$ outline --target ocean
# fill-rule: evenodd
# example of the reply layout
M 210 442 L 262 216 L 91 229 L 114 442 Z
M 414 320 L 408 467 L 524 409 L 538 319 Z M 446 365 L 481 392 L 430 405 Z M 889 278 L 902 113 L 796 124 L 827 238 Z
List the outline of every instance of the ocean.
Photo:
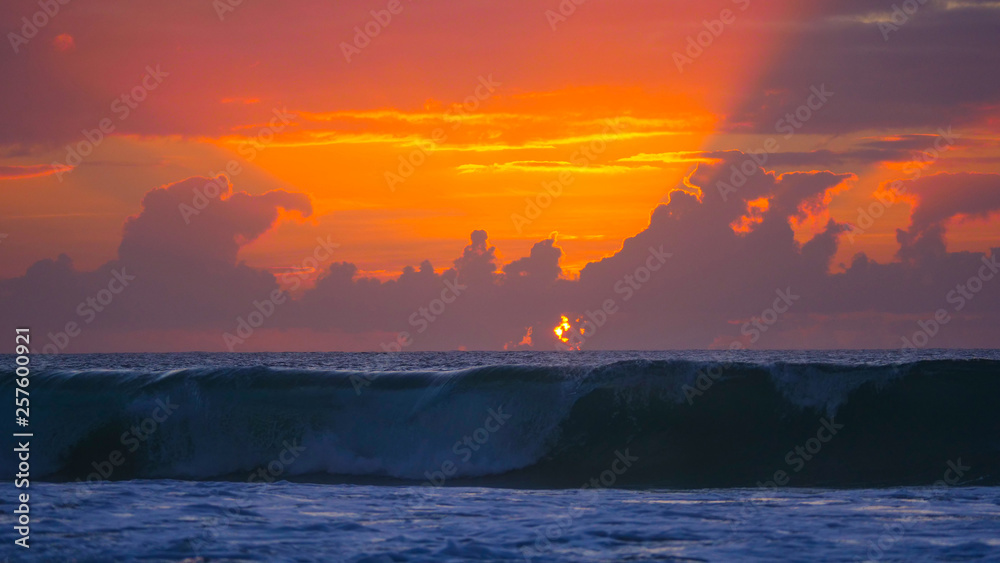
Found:
M 914 351 L 463 352 L 415 353 L 112 354 L 32 356 L 30 426 L 8 432 L 1 470 L 10 478 L 0 497 L 5 540 L 0 557 L 10 561 L 766 561 L 1000 561 L 1000 351 Z M 16 432 L 31 432 L 29 486 L 13 487 L 18 468 Z M 0 355 L 3 394 L 14 396 L 14 357 Z M 14 544 L 25 517 L 29 522 L 29 549 Z M 22 493 L 30 493 L 30 514 L 18 509 Z

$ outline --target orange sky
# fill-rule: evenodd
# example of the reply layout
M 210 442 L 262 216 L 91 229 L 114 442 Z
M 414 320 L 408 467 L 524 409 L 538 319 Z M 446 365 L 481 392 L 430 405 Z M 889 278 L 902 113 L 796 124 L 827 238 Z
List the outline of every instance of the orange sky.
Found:
M 220 15 L 184 2 L 172 9 L 127 7 L 107 20 L 86 8 L 69 9 L 22 48 L 15 61 L 44 71 L 32 81 L 71 89 L 82 102 L 67 122 L 91 130 L 107 117 L 116 127 L 72 172 L 44 174 L 46 164 L 66 161 L 66 150 L 86 138 L 74 128 L 26 128 L 0 159 L 1 231 L 8 233 L 0 277 L 20 276 L 33 261 L 66 252 L 85 270 L 114 257 L 125 218 L 138 212 L 142 195 L 152 188 L 191 176 L 223 171 L 234 160 L 240 171 L 230 176 L 236 189 L 255 194 L 278 188 L 310 194 L 316 213 L 306 221 L 285 222 L 243 250 L 242 258 L 255 267 L 279 268 L 293 264 L 319 233 L 341 242 L 343 258 L 375 277 L 389 277 L 425 258 L 444 270 L 473 229 L 486 229 L 503 259 L 522 257 L 534 242 L 558 231 L 566 276 L 621 247 L 621 241 L 645 228 L 651 211 L 700 161 L 687 152 L 761 148 L 774 131 L 740 131 L 734 119 L 764 108 L 747 107 L 748 94 L 769 88 L 763 80 L 798 48 L 797 38 L 781 30 L 824 15 L 825 3 L 718 1 L 710 2 L 586 2 L 551 26 L 558 2 L 520 2 L 505 9 L 494 2 L 478 8 L 404 2 L 392 21 L 347 63 L 342 49 L 385 3 L 333 7 L 314 4 L 293 7 L 246 4 Z M 880 183 L 904 176 L 901 163 L 849 162 L 830 169 L 858 176 L 831 200 L 828 215 L 852 223 Z M 782 151 L 850 150 L 869 140 L 935 132 L 927 126 L 813 132 L 808 122 L 791 140 L 780 137 Z M 981 139 L 982 144 L 957 147 L 925 170 L 999 172 L 989 111 L 960 126 L 964 139 Z M 895 229 L 907 226 L 909 206 L 901 203 L 856 242 L 842 246 L 837 261 L 846 262 L 858 250 L 887 261 L 896 250 Z M 981 220 L 962 223 L 948 232 L 951 250 L 985 250 L 1000 233 L 996 223 Z M 122 120 L 112 101 L 141 83 L 149 68 L 161 66 L 168 75 Z M 679 71 L 675 60 L 693 38 L 713 30 L 720 32 Z M 765 92 L 790 110 L 805 102 L 811 92 L 775 89 Z M 421 162 L 403 182 L 386 181 L 407 155 Z M 276 112 L 294 115 L 272 135 L 268 125 Z M 528 199 L 547 204 L 533 220 Z M 550 203 L 544 194 L 554 181 L 562 188 Z M 802 225 L 804 239 L 822 223 Z M 779 165 L 778 172 L 804 169 Z

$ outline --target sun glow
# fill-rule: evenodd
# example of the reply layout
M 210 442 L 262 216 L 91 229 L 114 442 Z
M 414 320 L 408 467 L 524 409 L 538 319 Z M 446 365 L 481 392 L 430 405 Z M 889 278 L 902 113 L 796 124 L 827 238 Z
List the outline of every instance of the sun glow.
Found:
M 562 315 L 560 324 L 555 327 L 553 331 L 559 341 L 569 350 L 579 350 L 582 338 L 578 337 L 574 338 L 573 329 L 567 316 Z M 585 333 L 582 327 L 578 330 L 581 337 Z
M 561 319 L 561 323 L 553 329 L 554 333 L 559 340 L 564 343 L 569 343 L 569 339 L 568 336 L 563 336 L 571 330 L 571 326 L 568 317 L 562 314 Z

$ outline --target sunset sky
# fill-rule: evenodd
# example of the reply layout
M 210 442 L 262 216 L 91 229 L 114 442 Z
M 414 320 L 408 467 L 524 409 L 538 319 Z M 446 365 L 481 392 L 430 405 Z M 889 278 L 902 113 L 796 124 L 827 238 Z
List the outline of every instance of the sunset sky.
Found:
M 950 318 L 928 337 L 927 347 L 994 346 L 1000 333 L 1000 284 L 987 266 L 1000 244 L 1000 2 L 961 0 L 893 1 L 628 0 L 278 2 L 263 0 L 182 0 L 167 3 L 51 2 L 7 2 L 0 10 L 0 26 L 8 40 L 0 56 L 0 281 L 3 326 L 35 325 L 52 351 L 293 350 L 388 350 L 407 331 L 402 349 L 558 349 L 554 330 L 565 314 L 577 335 L 589 313 L 612 299 L 616 312 L 572 348 L 818 347 L 900 347 L 943 308 Z M 237 335 L 238 325 L 278 288 L 286 297 L 248 339 Z M 767 332 L 754 323 L 788 286 L 800 296 Z M 122 267 L 137 278 L 105 305 L 78 307 L 106 287 Z M 628 301 L 616 284 L 646 264 L 659 266 Z M 467 286 L 440 314 L 421 314 L 452 282 Z M 952 290 L 978 275 L 980 286 L 959 309 Z M 70 321 L 82 328 L 80 336 L 60 337 Z

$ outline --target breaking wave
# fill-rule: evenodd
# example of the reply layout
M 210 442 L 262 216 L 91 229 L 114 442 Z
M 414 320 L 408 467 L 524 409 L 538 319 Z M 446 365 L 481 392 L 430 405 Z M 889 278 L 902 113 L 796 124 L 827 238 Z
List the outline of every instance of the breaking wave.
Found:
M 670 487 L 749 486 L 776 480 L 789 486 L 866 486 L 947 483 L 997 484 L 1000 477 L 1000 362 L 992 360 L 931 360 L 882 366 L 811 363 L 727 364 L 674 360 L 627 360 L 594 367 L 496 366 L 445 372 L 361 372 L 254 367 L 186 369 L 155 373 L 131 370 L 42 370 L 32 375 L 32 477 L 52 480 L 99 479 L 215 479 L 409 482 L 555 487 L 603 486 Z M 7 370 L 1 387 L 12 395 L 13 373 Z M 14 468 L 14 458 L 5 456 L 6 472 Z

